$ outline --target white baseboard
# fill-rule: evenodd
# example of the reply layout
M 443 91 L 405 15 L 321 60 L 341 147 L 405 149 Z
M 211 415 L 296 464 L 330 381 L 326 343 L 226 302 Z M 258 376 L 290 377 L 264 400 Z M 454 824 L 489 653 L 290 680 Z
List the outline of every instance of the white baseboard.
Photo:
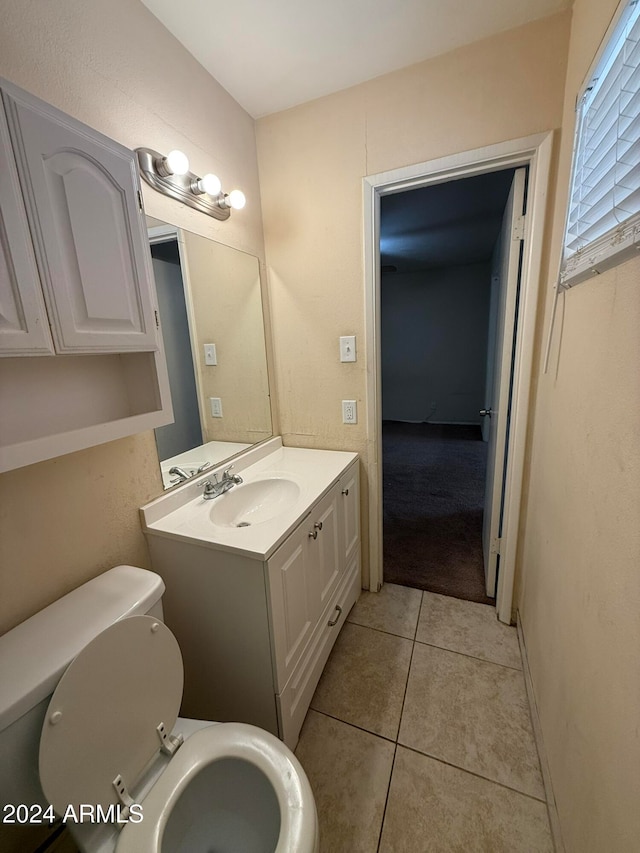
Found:
M 558 813 L 554 796 L 550 771 L 544 746 L 542 730 L 536 702 L 526 649 L 525 639 L 520 617 L 518 611 L 516 618 L 518 637 L 522 659 L 526 690 L 528 698 L 534 735 L 539 758 L 552 839 L 556 853 L 565 853 Z

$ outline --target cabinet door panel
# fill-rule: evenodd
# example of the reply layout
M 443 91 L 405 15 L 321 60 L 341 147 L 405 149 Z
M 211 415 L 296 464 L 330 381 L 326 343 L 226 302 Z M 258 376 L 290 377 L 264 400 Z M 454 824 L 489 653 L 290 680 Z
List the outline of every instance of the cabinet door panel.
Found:
M 319 612 L 323 611 L 338 581 L 339 576 L 345 564 L 340 560 L 339 535 L 339 525 L 337 501 L 338 494 L 335 488 L 313 510 L 310 519 L 310 527 L 317 524 L 318 537 L 310 540 L 310 547 L 313 557 L 313 571 L 316 581 L 316 587 L 319 603 Z
M 149 253 L 140 217 L 137 173 L 133 153 L 35 99 L 14 92 L 4 94 L 14 146 L 18 152 L 18 168 L 27 201 L 27 213 L 32 224 L 57 350 L 61 352 L 103 352 L 157 349 Z
M 340 512 L 340 536 L 342 555 L 346 565 L 350 562 L 360 543 L 360 512 L 359 489 L 359 472 L 358 463 L 350 467 L 340 480 L 340 494 L 339 498 Z
M 5 117 L 0 104 L 0 355 L 33 355 L 54 353 L 40 281 L 33 251 Z
M 304 524 L 294 532 L 269 560 L 268 565 L 272 626 L 275 649 L 276 675 L 276 683 L 278 691 L 282 689 L 301 655 L 310 637 L 317 620 L 317 615 L 313 591 L 310 587 L 309 566 L 309 553 L 306 528 Z

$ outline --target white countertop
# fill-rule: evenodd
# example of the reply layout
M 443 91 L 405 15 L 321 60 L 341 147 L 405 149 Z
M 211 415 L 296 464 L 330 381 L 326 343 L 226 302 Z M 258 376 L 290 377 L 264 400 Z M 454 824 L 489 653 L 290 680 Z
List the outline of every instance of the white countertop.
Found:
M 233 474 L 241 474 L 244 482 L 212 500 L 205 500 L 202 496 L 204 484 L 212 475 L 212 471 L 142 508 L 141 512 L 143 528 L 148 534 L 167 537 L 264 560 L 268 559 L 290 533 L 305 517 L 314 503 L 334 484 L 341 475 L 358 457 L 356 453 L 283 447 L 280 438 L 275 438 L 234 459 Z M 270 520 L 244 527 L 219 526 L 209 519 L 213 508 L 246 484 L 271 478 L 282 478 L 292 480 L 299 486 L 299 495 L 291 505 Z

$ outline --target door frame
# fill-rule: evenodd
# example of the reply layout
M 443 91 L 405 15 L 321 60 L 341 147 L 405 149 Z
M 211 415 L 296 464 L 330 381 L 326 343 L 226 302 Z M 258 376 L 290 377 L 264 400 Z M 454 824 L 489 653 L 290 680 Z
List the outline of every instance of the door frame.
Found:
M 187 318 L 195 383 L 196 387 L 199 417 L 203 441 L 206 444 L 207 429 L 206 414 L 204 401 L 205 397 L 201 372 L 198 368 L 198 361 L 199 355 L 196 343 L 197 339 L 196 328 L 196 316 L 183 233 L 178 226 L 165 223 L 161 225 L 149 227 L 147 231 L 150 245 L 172 241 L 176 241 L 177 245 Z
M 515 351 L 510 425 L 508 435 L 509 451 L 505 469 L 505 500 L 496 606 L 498 619 L 508 624 L 513 621 L 513 598 L 532 373 L 533 357 L 544 231 L 553 143 L 552 131 L 476 149 L 365 177 L 363 181 L 366 367 L 366 420 L 369 488 L 369 589 L 379 591 L 383 582 L 382 425 L 379 235 L 380 231 L 380 200 L 382 196 L 490 172 L 525 166 L 529 167 L 524 245 L 517 323 L 518 332 Z

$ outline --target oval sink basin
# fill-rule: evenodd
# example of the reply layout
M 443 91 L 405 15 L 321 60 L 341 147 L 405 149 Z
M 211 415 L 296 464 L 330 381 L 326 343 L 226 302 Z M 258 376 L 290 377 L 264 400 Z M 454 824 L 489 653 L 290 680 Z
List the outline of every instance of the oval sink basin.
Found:
M 268 478 L 236 486 L 220 497 L 215 499 L 209 514 L 210 520 L 217 526 L 241 528 L 263 523 L 271 520 L 292 507 L 300 497 L 300 486 L 292 480 L 284 478 Z

